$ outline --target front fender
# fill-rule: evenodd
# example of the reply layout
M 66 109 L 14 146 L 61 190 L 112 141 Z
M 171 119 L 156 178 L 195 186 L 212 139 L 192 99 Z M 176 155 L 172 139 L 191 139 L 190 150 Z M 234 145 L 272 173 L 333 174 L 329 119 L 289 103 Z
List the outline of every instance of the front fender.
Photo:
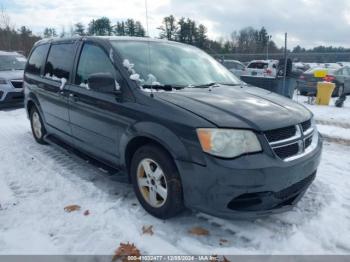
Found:
M 193 153 L 193 147 L 191 146 L 192 150 L 185 146 L 184 142 L 173 132 L 168 128 L 159 124 L 150 122 L 138 122 L 131 127 L 127 129 L 125 133 L 121 137 L 119 151 L 120 149 L 120 163 L 124 166 L 126 162 L 125 156 L 125 152 L 129 142 L 138 137 L 145 137 L 156 141 L 164 147 L 172 156 L 175 160 L 179 160 L 187 162 L 194 162 L 204 166 L 204 159 L 201 152 L 199 153 Z

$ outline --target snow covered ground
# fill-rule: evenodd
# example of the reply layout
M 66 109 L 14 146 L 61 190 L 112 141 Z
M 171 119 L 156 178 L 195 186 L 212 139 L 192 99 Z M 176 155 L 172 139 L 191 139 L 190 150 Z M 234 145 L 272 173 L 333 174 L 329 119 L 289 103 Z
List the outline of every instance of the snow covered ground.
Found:
M 236 221 L 219 219 L 200 213 L 188 211 L 180 217 L 166 221 L 159 220 L 147 214 L 138 203 L 130 185 L 112 181 L 108 176 L 94 167 L 77 158 L 51 146 L 41 146 L 34 142 L 24 110 L 18 109 L 10 111 L 0 111 L 0 254 L 108 254 L 112 255 L 121 242 L 133 242 L 143 254 L 272 254 L 350 254 L 350 146 L 342 143 L 325 142 L 322 162 L 316 179 L 304 197 L 292 211 L 253 221 Z M 317 121 L 334 121 L 320 126 L 320 130 L 331 137 L 339 128 L 344 132 L 338 136 L 349 140 L 349 128 L 335 123 L 350 123 L 350 105 L 348 100 L 344 109 L 329 107 L 308 106 L 315 114 Z M 209 231 L 209 235 L 199 236 L 188 233 L 194 227 L 200 227 Z M 63 208 L 69 205 L 80 205 L 82 210 L 66 213 Z M 142 234 L 142 227 L 153 225 L 153 235 Z

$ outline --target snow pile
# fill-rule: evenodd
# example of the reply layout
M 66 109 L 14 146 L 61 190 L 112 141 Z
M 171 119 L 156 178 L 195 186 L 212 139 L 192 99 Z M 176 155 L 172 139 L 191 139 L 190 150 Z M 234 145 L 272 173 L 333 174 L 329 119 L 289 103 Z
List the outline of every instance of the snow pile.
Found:
M 344 107 L 340 108 L 334 106 L 337 99 L 338 98 L 332 98 L 329 106 L 324 106 L 313 104 L 315 105 L 311 105 L 307 103 L 308 98 L 305 96 L 295 95 L 293 99 L 297 102 L 305 106 L 310 110 L 312 111 L 315 116 L 316 120 L 322 120 L 331 121 L 329 120 L 340 122 L 345 122 L 350 123 L 350 97 L 348 97 L 346 101 L 344 103 Z
M 81 83 L 79 86 L 87 89 L 88 90 L 90 90 L 88 83 Z
M 328 138 L 332 138 L 346 140 L 350 142 L 350 98 L 347 98 L 344 104 L 344 107 L 340 108 L 334 106 L 335 102 L 337 98 L 332 98 L 329 106 L 325 106 L 314 104 L 307 104 L 308 98 L 305 96 L 301 96 L 295 95 L 294 100 L 300 103 L 308 108 L 314 114 L 319 132 L 323 135 Z
M 134 64 L 130 63 L 131 62 L 127 59 L 124 59 L 123 61 L 123 65 L 128 71 L 130 75 L 130 79 L 136 81 L 140 82 L 144 82 L 144 80 L 140 78 L 140 75 L 136 73 L 136 71 L 134 69 Z
M 109 57 L 112 63 L 114 64 L 114 60 L 113 49 L 111 48 L 109 52 Z
M 65 78 L 61 78 L 61 81 L 60 90 L 63 90 L 67 81 L 67 79 Z
M 45 77 L 52 80 L 61 82 L 60 89 L 61 90 L 63 90 L 65 85 L 67 81 L 67 79 L 65 78 L 60 78 L 54 75 L 52 75 L 48 73 L 44 75 L 46 76 Z
M 140 75 L 136 73 L 132 74 L 130 76 L 131 81 L 132 80 L 142 82 L 140 78 Z
M 159 86 L 163 85 L 162 84 L 158 82 L 156 77 L 152 74 L 148 74 L 148 77 L 146 81 L 145 82 L 146 85 Z
M 127 59 L 124 59 L 123 62 L 123 66 L 127 69 L 130 74 L 134 74 L 136 73 L 134 69 L 133 70 L 134 64 L 130 63 L 131 62 Z
M 154 89 L 156 90 L 154 90 L 150 88 L 142 88 L 142 85 L 156 86 L 160 86 L 163 85 L 159 82 L 158 82 L 156 77 L 152 74 L 148 74 L 146 82 L 143 78 L 142 80 L 141 76 L 134 70 L 134 64 L 129 61 L 128 59 L 124 59 L 123 64 L 123 66 L 127 69 L 130 74 L 130 79 L 134 81 L 137 81 L 140 85 L 140 87 L 143 91 L 148 92 L 155 92 L 153 91 L 160 92 L 164 92 L 164 90 Z
M 347 140 L 350 141 L 350 128 L 345 128 L 336 126 L 319 124 L 317 126 L 320 133 L 329 137 Z M 350 159 L 350 156 L 349 157 Z

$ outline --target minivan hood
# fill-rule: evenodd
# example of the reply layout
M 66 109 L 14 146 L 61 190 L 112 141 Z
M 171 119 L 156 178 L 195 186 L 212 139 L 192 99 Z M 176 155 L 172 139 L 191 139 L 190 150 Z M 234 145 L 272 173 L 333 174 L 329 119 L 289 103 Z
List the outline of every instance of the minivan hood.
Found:
M 312 113 L 303 106 L 289 99 L 268 91 L 255 87 L 247 86 L 241 87 L 237 86 L 221 86 L 210 88 L 187 88 L 182 90 L 171 92 L 155 92 L 155 96 L 189 111 L 205 119 L 219 127 L 228 128 L 247 128 L 259 131 L 265 131 L 288 126 L 303 122 L 311 118 Z
M 24 71 L 22 70 L 11 70 L 7 71 L 0 71 L 0 78 L 8 80 L 12 80 L 16 79 L 16 80 L 20 79 L 24 79 L 23 78 Z

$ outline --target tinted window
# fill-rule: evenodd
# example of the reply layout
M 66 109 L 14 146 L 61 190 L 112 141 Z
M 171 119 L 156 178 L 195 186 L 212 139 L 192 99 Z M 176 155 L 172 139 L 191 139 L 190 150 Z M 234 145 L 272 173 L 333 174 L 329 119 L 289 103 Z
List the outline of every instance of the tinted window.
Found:
M 110 73 L 114 76 L 116 80 L 119 80 L 119 74 L 116 76 L 117 73 L 114 67 L 106 53 L 99 47 L 91 44 L 84 44 L 83 49 L 80 56 L 79 62 L 75 79 L 75 85 L 83 85 L 87 84 L 88 79 L 91 74 L 100 73 Z
M 40 75 L 42 69 L 45 61 L 49 46 L 48 44 L 44 44 L 46 45 L 41 45 L 35 48 L 30 57 L 25 71 L 36 75 Z
M 260 69 L 264 69 L 268 67 L 268 64 L 267 63 L 259 62 L 254 62 L 250 64 L 249 63 L 248 68 Z
M 69 78 L 70 73 L 74 57 L 74 44 L 55 44 L 51 46 L 46 64 L 45 69 L 45 77 L 52 78 L 55 80 L 59 80 L 55 78 L 64 78 L 68 80 Z

